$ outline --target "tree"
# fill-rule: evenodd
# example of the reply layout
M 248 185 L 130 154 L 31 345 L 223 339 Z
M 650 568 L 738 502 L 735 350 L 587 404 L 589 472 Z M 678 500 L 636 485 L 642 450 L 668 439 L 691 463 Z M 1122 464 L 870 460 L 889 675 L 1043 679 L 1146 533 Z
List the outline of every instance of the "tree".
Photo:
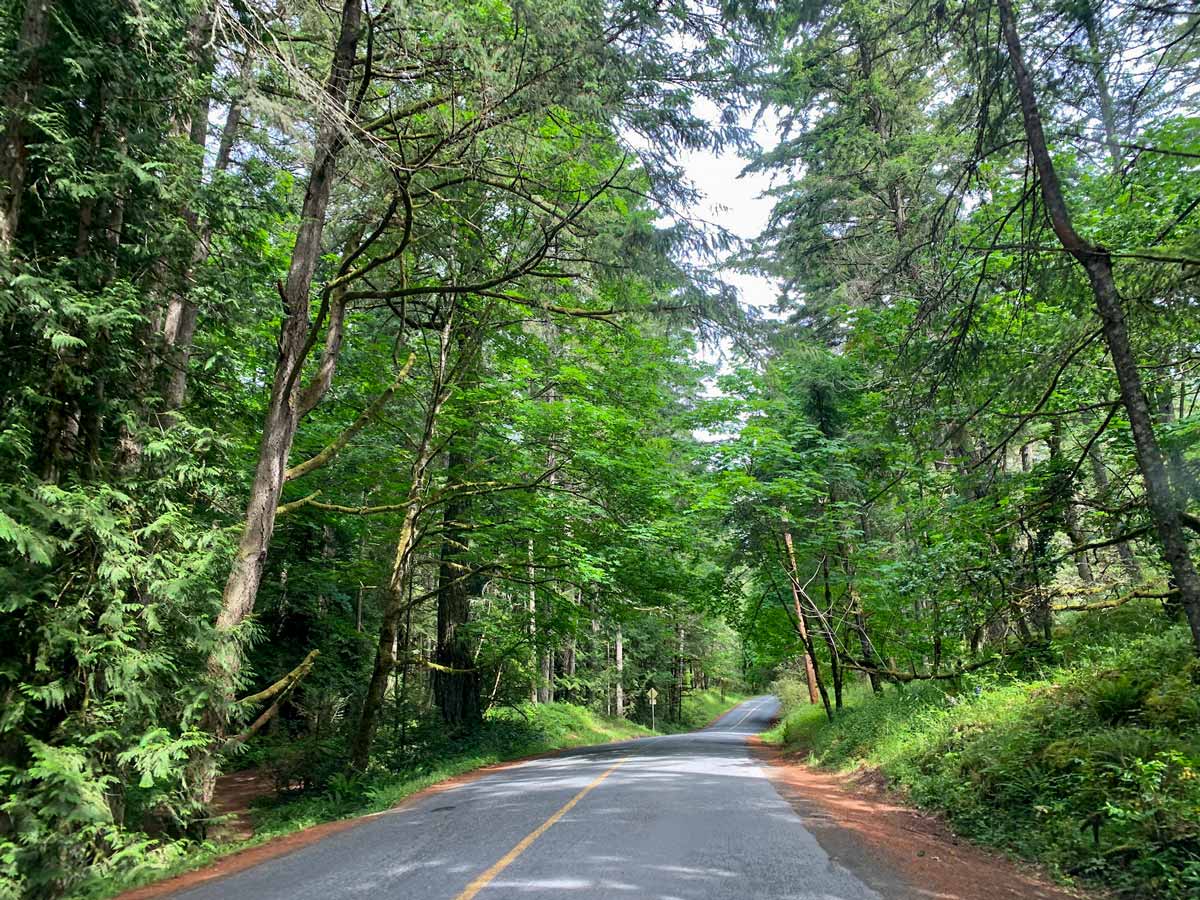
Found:
M 1130 426 L 1154 526 L 1189 622 L 1196 649 L 1200 654 L 1200 582 L 1185 535 L 1178 498 L 1171 485 L 1163 455 L 1156 436 L 1150 406 L 1133 351 L 1114 273 L 1111 252 L 1082 238 L 1073 225 L 1058 174 L 1048 148 L 1034 87 L 1026 68 L 1015 14 L 1010 0 L 996 0 L 1029 146 L 1049 221 L 1062 247 L 1084 268 L 1088 278 Z

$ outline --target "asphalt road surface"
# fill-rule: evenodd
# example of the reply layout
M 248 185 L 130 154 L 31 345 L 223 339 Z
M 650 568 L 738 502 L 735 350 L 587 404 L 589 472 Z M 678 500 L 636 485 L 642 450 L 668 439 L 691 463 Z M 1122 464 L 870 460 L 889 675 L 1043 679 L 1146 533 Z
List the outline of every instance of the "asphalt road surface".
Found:
M 175 894 L 177 900 L 377 900 L 536 900 L 596 900 L 614 898 L 655 898 L 659 900 L 875 900 L 881 896 L 827 854 L 750 756 L 745 737 L 764 730 L 778 706 L 772 697 L 757 697 L 741 704 L 702 732 L 650 738 L 581 750 L 525 763 L 429 796 L 247 870 Z

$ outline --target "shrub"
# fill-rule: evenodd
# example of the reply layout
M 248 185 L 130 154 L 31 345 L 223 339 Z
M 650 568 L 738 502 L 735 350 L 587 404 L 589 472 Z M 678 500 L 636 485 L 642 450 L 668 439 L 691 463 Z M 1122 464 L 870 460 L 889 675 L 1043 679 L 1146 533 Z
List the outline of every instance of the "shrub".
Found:
M 1065 641 L 1061 666 L 1032 681 L 1018 674 L 981 676 L 957 686 L 932 684 L 888 688 L 879 696 L 854 691 L 851 707 L 830 726 L 801 703 L 792 710 L 777 733 L 790 744 L 803 743 L 819 763 L 844 768 L 862 764 L 876 765 L 919 804 L 943 811 L 962 833 L 1049 864 L 1061 874 L 1102 882 L 1127 897 L 1172 900 L 1200 896 L 1200 703 L 1197 686 L 1199 668 L 1182 628 L 1104 644 L 1089 630 L 1086 642 Z

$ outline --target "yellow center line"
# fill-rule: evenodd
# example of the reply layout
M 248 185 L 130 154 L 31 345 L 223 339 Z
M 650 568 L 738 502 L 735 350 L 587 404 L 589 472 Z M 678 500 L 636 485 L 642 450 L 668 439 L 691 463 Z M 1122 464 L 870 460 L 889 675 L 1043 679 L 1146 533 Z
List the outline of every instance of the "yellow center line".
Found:
M 617 768 L 629 759 L 625 757 L 614 764 L 584 788 L 536 829 L 518 843 L 496 863 L 471 882 L 462 893 L 456 896 L 454 900 L 471 900 L 498 875 L 522 854 L 532 844 L 567 813 L 584 797 L 601 783 Z

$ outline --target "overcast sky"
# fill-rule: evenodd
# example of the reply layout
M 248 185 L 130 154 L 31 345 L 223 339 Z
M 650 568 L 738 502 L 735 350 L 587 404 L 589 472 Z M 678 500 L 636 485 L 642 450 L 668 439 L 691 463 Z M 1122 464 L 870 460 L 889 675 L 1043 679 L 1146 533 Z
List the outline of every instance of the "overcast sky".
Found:
M 688 212 L 693 218 L 719 224 L 737 236 L 748 240 L 757 237 L 767 224 L 773 201 L 763 195 L 770 186 L 770 178 L 762 173 L 741 174 L 747 162 L 733 150 L 722 153 L 702 152 L 684 154 L 681 160 L 689 177 L 705 197 Z M 765 311 L 774 304 L 779 290 L 771 280 L 754 275 L 726 270 L 722 276 L 739 291 L 741 301 Z M 702 361 L 717 365 L 720 370 L 729 371 L 729 341 L 722 339 L 719 346 L 701 347 L 699 356 Z M 755 140 L 763 147 L 773 146 L 776 140 L 773 121 L 769 124 L 759 123 L 754 129 Z M 698 429 L 694 433 L 699 440 L 708 442 L 733 437 L 732 433 Z M 711 397 L 721 394 L 713 379 L 706 379 L 704 394 Z
M 739 237 L 749 239 L 756 237 L 766 225 L 772 206 L 771 199 L 762 195 L 770 186 L 770 179 L 762 173 L 741 174 L 747 163 L 733 149 L 721 153 L 701 152 L 684 154 L 682 160 L 689 177 L 704 195 L 704 199 L 689 212 L 694 217 L 719 224 Z M 764 309 L 774 303 L 778 292 L 774 284 L 766 279 L 741 273 L 727 272 L 726 279 L 738 288 L 743 302 Z M 765 117 L 763 121 L 756 124 L 750 121 L 743 123 L 752 127 L 755 139 L 763 147 L 773 146 L 776 140 L 773 118 Z

